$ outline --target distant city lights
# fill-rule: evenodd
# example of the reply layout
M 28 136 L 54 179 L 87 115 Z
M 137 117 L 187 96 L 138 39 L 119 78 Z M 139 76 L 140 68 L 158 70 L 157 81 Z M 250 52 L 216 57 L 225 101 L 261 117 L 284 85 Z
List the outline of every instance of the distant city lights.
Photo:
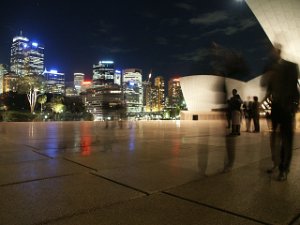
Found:
M 32 42 L 32 46 L 37 47 L 38 47 L 38 43 L 34 42 Z
M 51 72 L 49 73 L 57 73 L 58 71 L 53 69 L 49 71 Z

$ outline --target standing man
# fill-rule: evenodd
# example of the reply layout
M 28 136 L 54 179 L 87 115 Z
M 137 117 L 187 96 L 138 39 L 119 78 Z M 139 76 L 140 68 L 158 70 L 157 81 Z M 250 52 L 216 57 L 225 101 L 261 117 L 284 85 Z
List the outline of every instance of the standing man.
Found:
M 292 152 L 294 129 L 295 114 L 298 108 L 299 98 L 299 94 L 297 85 L 299 72 L 298 65 L 294 63 L 285 60 L 281 58 L 281 45 L 275 45 L 272 51 L 272 63 L 266 71 L 262 79 L 262 86 L 266 87 L 268 95 L 272 103 L 271 113 L 272 129 L 270 139 L 270 143 L 272 154 L 273 168 L 267 171 L 269 173 L 273 173 L 276 168 L 279 168 L 279 172 L 278 180 L 283 181 L 287 179 L 287 173 L 288 175 L 292 156 Z M 278 147 L 280 142 L 280 150 Z
M 259 97 L 255 96 L 253 98 L 253 104 L 251 106 L 252 108 L 251 113 L 252 111 L 252 115 L 254 126 L 254 131 L 252 132 L 260 132 L 260 128 L 259 117 L 260 117 L 259 112 L 259 105 L 258 98 Z
M 241 110 L 242 100 L 236 89 L 233 89 L 232 92 L 232 96 L 229 101 L 229 105 L 231 113 L 231 122 L 232 130 L 231 135 L 236 136 L 236 135 L 240 135 L 241 116 Z

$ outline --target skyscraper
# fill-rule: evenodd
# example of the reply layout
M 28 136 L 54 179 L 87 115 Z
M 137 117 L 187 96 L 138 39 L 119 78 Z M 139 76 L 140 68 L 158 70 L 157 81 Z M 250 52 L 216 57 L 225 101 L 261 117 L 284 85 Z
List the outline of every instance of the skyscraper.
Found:
M 25 69 L 26 59 L 29 43 L 29 39 L 26 37 L 22 36 L 22 32 L 21 31 L 20 35 L 13 38 L 13 42 L 11 48 L 10 68 L 12 72 L 13 72 L 17 75 L 21 76 L 25 75 Z
M 35 42 L 30 42 L 28 38 L 23 36 L 21 31 L 20 35 L 13 38 L 13 42 L 11 48 L 10 68 L 12 72 L 14 72 L 16 75 L 21 76 L 32 74 L 39 74 L 39 75 L 43 73 L 44 65 L 44 47 Z
M 43 76 L 45 77 L 46 83 L 46 91 L 49 93 L 61 94 L 65 93 L 65 75 L 64 73 L 60 73 L 56 70 L 52 70 L 48 71 L 45 69 L 44 73 L 43 71 Z
M 173 107 L 180 106 L 182 104 L 183 100 L 183 96 L 181 88 L 180 83 L 179 77 L 173 77 L 169 80 L 168 85 L 168 91 L 169 105 Z
M 142 75 L 142 70 L 140 69 L 132 68 L 130 69 L 124 69 L 123 72 L 123 85 L 124 97 L 127 108 L 127 112 L 134 115 L 134 114 L 142 112 L 143 104 L 143 96 Z
M 31 42 L 28 48 L 26 60 L 27 60 L 28 66 L 28 74 L 36 74 L 40 75 L 43 73 L 44 65 L 44 47 L 39 44 L 36 42 Z
M 74 73 L 74 86 L 77 92 L 78 95 L 82 90 L 80 89 L 82 89 L 82 85 L 84 81 L 84 78 L 85 74 L 83 73 Z
M 164 78 L 161 76 L 156 76 L 154 82 L 153 99 L 152 101 L 154 102 L 153 106 L 152 111 L 156 111 L 158 112 L 163 111 L 163 110 L 165 106 L 165 96 L 164 91 L 165 93 L 165 87 Z
M 114 66 L 114 62 L 112 61 L 99 61 L 99 63 L 93 65 L 93 83 L 95 87 L 100 86 L 112 84 L 114 84 L 114 77 L 115 73 Z

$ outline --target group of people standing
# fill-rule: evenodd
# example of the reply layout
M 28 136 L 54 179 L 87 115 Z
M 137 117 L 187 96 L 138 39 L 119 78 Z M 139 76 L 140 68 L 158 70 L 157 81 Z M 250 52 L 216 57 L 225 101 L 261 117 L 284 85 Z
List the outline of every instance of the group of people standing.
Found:
M 271 113 L 269 117 L 271 121 L 270 146 L 272 155 L 273 167 L 267 170 L 267 173 L 272 174 L 278 171 L 277 181 L 285 181 L 290 170 L 290 166 L 292 157 L 293 143 L 294 135 L 295 115 L 298 110 L 300 96 L 299 91 L 300 86 L 298 81 L 299 75 L 299 70 L 298 65 L 294 63 L 281 58 L 281 45 L 275 45 L 271 53 L 270 62 L 266 67 L 260 85 L 266 89 L 266 94 L 265 99 L 269 99 L 271 109 Z M 250 131 L 251 123 L 253 119 L 254 127 L 254 132 L 260 132 L 259 119 L 259 107 L 258 98 L 254 96 L 253 101 L 243 102 L 236 89 L 232 89 L 232 97 L 227 101 L 228 105 L 227 117 L 228 121 L 228 126 L 232 128 L 231 136 L 240 135 L 241 120 L 244 115 L 246 122 L 246 131 Z M 229 150 L 234 149 L 235 138 L 227 138 L 228 142 L 233 144 L 229 145 Z M 230 153 L 235 151 L 227 151 Z
M 227 114 L 228 128 L 231 128 L 232 130 L 230 134 L 232 136 L 240 135 L 240 131 L 242 118 L 245 118 L 246 124 L 246 130 L 247 132 L 251 132 L 251 121 L 253 121 L 254 127 L 253 133 L 254 132 L 260 132 L 259 113 L 259 106 L 258 97 L 256 96 L 253 97 L 253 101 L 250 100 L 250 96 L 247 102 L 243 102 L 241 98 L 236 89 L 232 89 L 232 97 L 226 102 L 228 103 L 227 110 Z

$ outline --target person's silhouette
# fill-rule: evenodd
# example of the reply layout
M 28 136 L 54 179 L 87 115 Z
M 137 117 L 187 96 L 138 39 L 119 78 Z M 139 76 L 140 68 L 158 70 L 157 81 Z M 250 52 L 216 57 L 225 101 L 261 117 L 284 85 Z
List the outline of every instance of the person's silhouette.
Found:
M 277 180 L 283 181 L 287 179 L 287 175 L 289 171 L 292 155 L 292 151 L 294 128 L 294 124 L 295 114 L 298 108 L 299 98 L 299 94 L 297 85 L 298 83 L 299 70 L 297 64 L 287 61 L 281 58 L 281 45 L 275 45 L 272 51 L 272 63 L 266 68 L 265 73 L 262 79 L 262 86 L 266 87 L 268 96 L 271 101 L 271 113 L 272 129 L 270 139 L 270 143 L 272 154 L 273 168 L 267 171 L 272 174 L 277 167 L 280 172 Z M 278 147 L 278 143 L 280 143 L 280 150 Z

